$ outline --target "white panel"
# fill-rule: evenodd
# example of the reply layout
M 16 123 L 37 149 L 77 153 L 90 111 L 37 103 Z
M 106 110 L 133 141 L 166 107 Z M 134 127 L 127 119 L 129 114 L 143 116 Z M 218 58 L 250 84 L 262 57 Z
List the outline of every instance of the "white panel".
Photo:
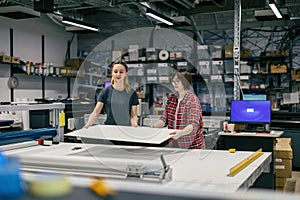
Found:
M 89 129 L 83 129 L 77 130 L 65 135 L 74 136 L 78 136 L 84 138 L 98 139 L 111 140 L 122 141 L 135 142 L 153 144 L 159 144 L 171 138 L 170 132 L 171 133 L 175 131 L 172 129 L 160 128 L 138 127 L 123 126 L 107 125 L 98 125 L 87 128 Z

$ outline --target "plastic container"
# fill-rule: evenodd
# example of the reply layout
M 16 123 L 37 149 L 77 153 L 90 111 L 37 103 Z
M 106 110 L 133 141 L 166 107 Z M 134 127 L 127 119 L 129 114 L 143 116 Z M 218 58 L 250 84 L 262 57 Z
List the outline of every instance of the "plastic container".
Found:
M 7 157 L 3 154 L 1 150 L 0 151 L 0 198 L 3 197 L 17 197 L 22 195 L 24 191 L 23 190 L 23 185 L 24 185 L 20 175 L 20 166 L 18 158 L 14 157 Z

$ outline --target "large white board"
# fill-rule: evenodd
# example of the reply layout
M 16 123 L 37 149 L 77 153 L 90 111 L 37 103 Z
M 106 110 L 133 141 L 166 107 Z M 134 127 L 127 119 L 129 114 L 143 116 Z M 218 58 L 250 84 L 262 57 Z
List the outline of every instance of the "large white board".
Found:
M 78 130 L 65 134 L 65 135 L 70 136 L 74 136 L 82 138 L 109 140 L 128 142 L 144 143 L 153 144 L 160 144 L 170 138 L 170 133 L 175 131 L 171 129 L 160 128 L 138 127 L 121 126 L 111 125 L 96 125 L 86 129 L 82 129 Z

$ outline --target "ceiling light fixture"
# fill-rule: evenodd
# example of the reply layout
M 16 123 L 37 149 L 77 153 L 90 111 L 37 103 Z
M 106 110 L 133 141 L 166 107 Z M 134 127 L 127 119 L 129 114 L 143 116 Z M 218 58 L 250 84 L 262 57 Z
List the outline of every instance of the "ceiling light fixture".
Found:
M 6 17 L 14 19 L 24 19 L 40 17 L 40 12 L 35 11 L 30 8 L 23 6 L 15 5 L 17 6 L 14 6 L 0 7 L 0 15 Z
M 90 30 L 98 32 L 99 30 L 99 28 L 97 26 L 85 23 L 86 22 L 76 20 L 69 18 L 63 17 L 62 22 L 63 23 L 79 27 Z
M 149 8 L 146 8 L 146 10 L 145 14 L 159 21 L 171 26 L 174 25 L 173 20 L 153 10 Z
M 282 18 L 283 18 L 281 13 L 277 7 L 275 3 L 275 0 L 269 0 L 269 5 L 272 10 L 276 16 L 276 17 L 281 19 Z

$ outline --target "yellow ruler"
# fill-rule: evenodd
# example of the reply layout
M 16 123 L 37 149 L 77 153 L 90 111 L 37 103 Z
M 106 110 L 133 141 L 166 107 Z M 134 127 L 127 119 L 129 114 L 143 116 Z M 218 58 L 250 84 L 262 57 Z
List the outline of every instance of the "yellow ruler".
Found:
M 261 147 L 260 149 L 256 151 L 256 152 L 252 154 L 248 157 L 243 160 L 231 168 L 230 169 L 229 176 L 234 176 L 246 167 L 255 160 L 263 154 L 262 151 Z

